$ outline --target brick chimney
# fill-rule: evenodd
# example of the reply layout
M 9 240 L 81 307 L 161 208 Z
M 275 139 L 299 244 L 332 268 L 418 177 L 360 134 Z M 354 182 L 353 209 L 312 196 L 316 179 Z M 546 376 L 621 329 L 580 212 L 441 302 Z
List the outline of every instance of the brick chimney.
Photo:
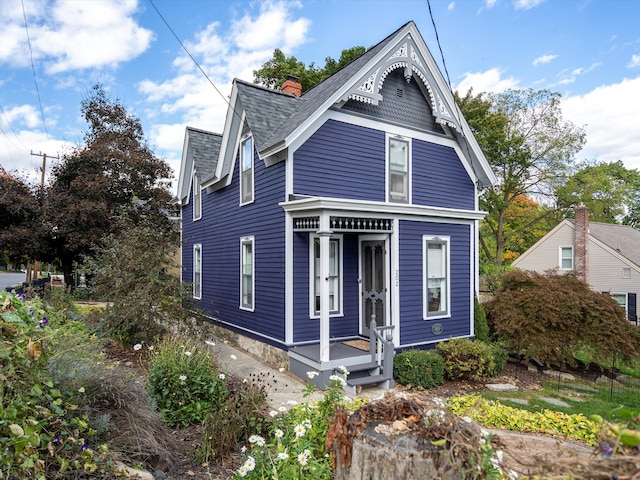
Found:
M 283 83 L 281 87 L 281 91 L 287 93 L 295 95 L 296 97 L 300 97 L 302 92 L 302 87 L 299 82 L 299 78 L 292 75 L 287 75 L 287 79 Z
M 579 278 L 587 283 L 588 271 L 588 246 L 589 224 L 589 213 L 588 208 L 582 204 L 575 209 L 575 227 L 574 250 L 574 270 L 578 278 Z

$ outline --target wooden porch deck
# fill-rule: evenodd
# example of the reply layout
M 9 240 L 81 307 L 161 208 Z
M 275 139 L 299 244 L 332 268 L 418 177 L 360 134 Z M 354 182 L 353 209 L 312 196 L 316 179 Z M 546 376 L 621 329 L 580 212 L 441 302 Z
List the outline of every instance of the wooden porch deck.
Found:
M 337 360 L 351 359 L 353 357 L 358 357 L 369 354 L 369 351 L 360 349 L 347 344 L 348 341 L 330 343 L 329 354 L 330 361 Z M 320 362 L 320 346 L 318 342 L 317 344 L 313 344 L 294 347 L 289 350 L 289 352 L 306 358 L 315 362 Z

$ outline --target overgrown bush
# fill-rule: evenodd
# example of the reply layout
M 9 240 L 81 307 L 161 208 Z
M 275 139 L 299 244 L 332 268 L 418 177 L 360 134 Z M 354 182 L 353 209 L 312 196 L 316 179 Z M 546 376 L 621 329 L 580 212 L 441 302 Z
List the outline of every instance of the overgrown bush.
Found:
M 250 434 L 265 435 L 270 424 L 264 388 L 252 382 L 232 377 L 227 377 L 227 392 L 222 398 L 213 400 L 214 406 L 206 416 L 201 441 L 201 445 L 197 453 L 197 460 L 202 463 L 222 460 L 231 453 L 242 439 L 248 438 Z
M 592 350 L 598 358 L 610 359 L 615 354 L 625 362 L 638 358 L 640 354 L 640 330 L 628 322 L 624 311 L 611 296 L 595 292 L 584 282 L 572 275 L 540 274 L 535 272 L 514 270 L 501 279 L 501 287 L 492 300 L 484 304 L 490 329 L 508 350 L 529 357 L 535 357 L 548 364 L 560 365 L 575 364 L 573 353 L 586 348 Z
M 440 355 L 432 351 L 416 350 L 408 350 L 397 354 L 394 358 L 394 379 L 400 383 L 406 385 L 428 389 L 436 387 L 442 384 L 444 372 L 444 364 L 443 359 Z
M 475 339 L 486 343 L 490 343 L 490 334 L 484 309 L 479 301 L 477 297 L 474 297 L 474 319 Z
M 211 409 L 219 408 L 227 394 L 225 375 L 219 372 L 214 355 L 192 342 L 188 342 L 175 338 L 167 338 L 149 354 L 149 372 L 147 386 L 159 409 L 167 425 L 172 426 L 179 424 L 186 425 L 193 423 L 202 423 Z
M 26 302 L 21 298 L 0 291 L 0 478 L 29 478 L 33 479 L 60 478 L 73 470 L 73 478 L 112 478 L 113 474 L 107 463 L 109 450 L 107 445 L 98 445 L 95 441 L 96 431 L 85 416 L 78 412 L 73 398 L 66 389 L 60 387 L 49 372 L 48 361 L 51 357 L 51 343 L 55 340 L 58 330 L 68 327 L 63 323 L 65 316 L 47 306 L 38 300 Z
M 449 379 L 454 380 L 479 380 L 497 375 L 502 369 L 506 361 L 506 354 L 501 354 L 502 349 L 498 347 L 479 341 L 473 341 L 467 338 L 457 338 L 438 344 L 437 350 L 443 359 L 445 376 Z

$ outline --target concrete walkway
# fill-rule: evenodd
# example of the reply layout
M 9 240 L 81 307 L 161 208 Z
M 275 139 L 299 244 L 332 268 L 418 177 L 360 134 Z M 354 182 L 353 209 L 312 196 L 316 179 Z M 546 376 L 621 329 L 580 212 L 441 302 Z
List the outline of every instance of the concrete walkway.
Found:
M 280 407 L 289 407 L 293 402 L 300 403 L 309 400 L 302 394 L 306 386 L 305 382 L 284 369 L 278 369 L 268 364 L 259 358 L 222 341 L 213 338 L 205 342 L 218 359 L 218 364 L 221 371 L 239 378 L 253 381 L 265 387 L 268 403 L 271 409 L 276 410 Z M 363 389 L 356 397 L 375 399 L 382 397 L 387 390 L 373 387 Z M 323 392 L 317 390 L 308 398 L 314 401 L 323 399 Z

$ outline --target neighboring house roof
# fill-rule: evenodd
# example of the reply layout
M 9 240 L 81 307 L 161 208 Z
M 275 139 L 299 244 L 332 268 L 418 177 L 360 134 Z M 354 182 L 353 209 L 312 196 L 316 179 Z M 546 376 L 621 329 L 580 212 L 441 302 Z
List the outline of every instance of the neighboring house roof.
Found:
M 589 234 L 593 237 L 617 252 L 635 264 L 640 266 L 640 231 L 636 230 L 630 226 L 595 222 L 589 222 Z M 569 220 L 572 224 L 574 220 Z
M 438 123 L 451 127 L 450 133 L 461 146 L 461 151 L 481 188 L 496 184 L 497 180 L 466 122 L 460 113 L 450 89 L 413 22 L 408 22 L 393 33 L 337 72 L 299 97 L 276 90 L 265 88 L 235 78 L 224 128 L 222 136 L 188 127 L 185 141 L 177 197 L 183 201 L 188 197 L 191 169 L 195 168 L 203 187 L 215 189 L 229 183 L 239 139 L 249 129 L 260 157 L 272 163 L 283 159 L 282 153 L 329 109 L 339 108 L 351 98 L 375 104 L 382 99 L 379 91 L 387 75 L 394 69 L 403 68 L 406 76 L 416 75 L 423 82 L 432 106 L 432 112 Z M 185 162 L 185 155 L 191 156 L 194 162 Z M 200 144 L 192 147 L 192 141 Z

